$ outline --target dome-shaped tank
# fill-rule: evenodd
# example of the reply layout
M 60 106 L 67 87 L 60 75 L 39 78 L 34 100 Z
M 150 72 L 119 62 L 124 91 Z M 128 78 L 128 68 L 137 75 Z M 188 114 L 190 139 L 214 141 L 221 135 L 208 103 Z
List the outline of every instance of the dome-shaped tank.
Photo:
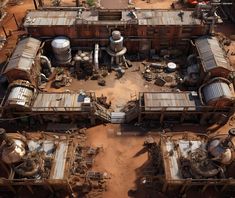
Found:
M 24 142 L 19 139 L 12 139 L 6 135 L 6 133 L 5 129 L 1 128 L 0 131 L 0 138 L 2 142 L 1 153 L 1 160 L 7 164 L 15 163 L 20 161 L 26 153 L 25 146 Z
M 217 106 L 221 107 L 230 106 L 233 102 L 233 92 L 230 88 L 228 83 L 221 81 L 215 81 L 211 83 L 204 86 L 202 90 L 202 92 L 204 99 L 205 103 L 210 106 Z
M 57 63 L 60 64 L 66 64 L 70 62 L 71 58 L 71 53 L 70 42 L 68 38 L 67 37 L 59 36 L 61 37 L 56 37 L 51 43 L 54 55 Z
M 34 89 L 32 85 L 27 81 L 23 80 L 18 80 L 20 81 L 14 81 L 10 86 L 10 90 L 9 94 L 7 98 L 4 106 L 8 108 L 14 108 L 20 110 L 28 110 L 31 108 L 32 102 L 34 98 Z

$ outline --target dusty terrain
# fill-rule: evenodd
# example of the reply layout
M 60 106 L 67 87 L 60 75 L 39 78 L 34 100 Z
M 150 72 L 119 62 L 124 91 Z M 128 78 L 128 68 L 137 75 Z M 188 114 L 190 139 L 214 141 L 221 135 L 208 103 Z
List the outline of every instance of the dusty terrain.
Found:
M 173 2 L 177 2 L 174 0 L 150 0 L 150 3 L 147 3 L 147 0 L 133 0 L 134 6 L 138 8 L 145 9 L 170 9 L 171 7 L 171 5 Z
M 101 7 L 107 9 L 123 9 L 127 8 L 128 4 L 128 0 L 114 0 L 116 1 L 108 0 L 101 0 Z
M 89 129 L 88 132 L 88 142 L 93 146 L 103 146 L 103 151 L 97 156 L 96 161 L 94 168 L 97 170 L 102 171 L 109 173 L 111 178 L 108 182 L 108 192 L 104 193 L 104 197 L 114 197 L 119 198 L 128 197 L 128 191 L 131 189 L 136 187 L 136 169 L 140 168 L 147 160 L 147 152 L 141 155 L 137 155 L 138 151 L 142 149 L 142 145 L 145 137 L 137 136 L 118 136 L 117 133 L 121 132 L 120 126 L 116 125 L 112 125 L 102 126 L 102 125 L 97 127 Z
M 57 89 L 50 88 L 50 83 L 48 83 L 46 90 L 51 91 L 59 92 L 68 90 L 75 91 L 83 90 L 88 91 L 95 91 L 97 97 L 102 95 L 102 94 L 108 97 L 108 101 L 112 101 L 112 108 L 116 110 L 121 108 L 131 99 L 135 99 L 132 97 L 138 97 L 138 92 L 157 91 L 164 91 L 169 90 L 169 87 L 159 87 L 154 85 L 154 81 L 150 82 L 145 81 L 141 73 L 144 71 L 144 66 L 140 63 L 136 63 L 132 67 L 127 69 L 123 77 L 119 79 L 117 79 L 114 72 L 110 73 L 107 77 L 104 78 L 106 82 L 106 86 L 100 86 L 97 84 L 97 80 L 78 80 L 73 78 L 72 82 L 70 86 Z M 140 67 L 140 71 L 137 71 L 138 67 Z
M 145 164 L 147 159 L 147 153 L 140 152 L 144 140 L 148 134 L 147 129 L 124 128 L 119 125 L 113 125 L 109 124 L 105 126 L 102 125 L 88 129 L 87 132 L 88 137 L 87 144 L 90 144 L 94 146 L 103 146 L 103 151 L 97 157 L 94 169 L 107 172 L 111 178 L 108 182 L 108 191 L 103 194 L 103 197 L 108 198 L 121 198 L 128 197 L 129 190 L 138 188 L 138 177 L 141 173 L 142 168 Z M 115 80 L 115 75 L 113 71 L 106 79 L 107 86 L 101 87 L 97 85 L 97 81 L 74 81 L 72 85 L 56 91 L 60 91 L 68 89 L 76 91 L 83 89 L 89 91 L 96 91 L 96 96 L 100 96 L 102 94 L 108 96 L 108 100 L 111 100 L 114 105 L 113 108 L 120 108 L 134 95 L 140 91 L 147 91 L 162 90 L 162 88 L 157 87 L 154 85 L 143 80 L 141 73 L 143 66 L 142 66 L 141 71 L 135 71 L 138 66 L 136 65 L 135 67 L 129 68 L 123 78 Z M 5 49 L 0 52 L 0 64 L 5 58 L 4 54 L 10 54 L 14 47 L 18 33 L 22 32 L 14 32 L 17 28 L 13 19 L 11 19 L 14 12 L 15 14 L 19 22 L 20 22 L 24 15 L 26 9 L 33 9 L 32 0 L 24 0 L 23 4 L 14 6 L 8 8 L 8 14 L 4 20 L 3 23 L 7 30 L 13 30 L 13 37 L 9 38 Z M 142 8 L 156 8 L 169 9 L 172 2 L 172 0 L 153 0 L 153 3 L 146 3 L 146 1 L 138 0 L 134 0 L 135 6 Z M 121 0 L 118 1 L 104 0 L 100 3 L 106 8 L 116 8 L 117 4 L 121 7 L 127 5 L 127 1 Z M 182 131 L 186 129 L 196 132 L 205 132 L 203 128 L 196 126 L 188 127 L 190 126 L 182 126 L 174 130 L 178 131 Z M 219 31 L 227 33 L 228 35 L 235 34 L 231 26 L 226 27 L 224 26 L 217 29 Z M 219 129 L 217 133 L 227 133 L 227 129 L 234 127 L 234 121 L 232 120 L 223 128 Z M 235 56 L 231 55 L 235 50 L 235 43 L 233 40 L 229 54 L 231 62 L 235 64 Z M 139 192 L 138 189 L 136 197 L 150 197 L 149 192 Z M 163 195 L 159 194 L 154 197 L 164 197 Z
M 0 64 L 6 60 L 6 59 L 11 53 L 13 51 L 19 35 L 24 34 L 24 32 L 18 27 L 17 26 L 15 20 L 14 22 L 13 13 L 17 19 L 18 24 L 20 27 L 23 18 L 24 18 L 25 14 L 28 9 L 34 9 L 33 1 L 31 0 L 25 0 L 20 3 L 21 4 L 16 4 L 12 6 L 7 6 L 6 13 L 7 11 L 7 13 L 3 20 L 1 21 L 0 22 L 1 25 L 3 25 L 6 31 L 9 36 L 6 43 L 4 47 L 4 49 L 0 50 Z M 2 28 L 0 28 L 0 35 L 4 35 L 5 36 Z

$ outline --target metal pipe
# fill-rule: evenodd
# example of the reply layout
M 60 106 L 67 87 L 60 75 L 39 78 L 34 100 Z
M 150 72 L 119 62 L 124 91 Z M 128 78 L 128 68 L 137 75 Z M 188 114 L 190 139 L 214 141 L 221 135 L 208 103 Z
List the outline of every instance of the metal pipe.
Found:
M 41 81 L 44 80 L 42 81 L 48 82 L 48 79 L 45 74 L 41 73 L 40 75 Z
M 99 59 L 98 61 L 99 53 L 99 45 L 97 44 L 95 44 L 94 57 L 94 62 L 95 70 L 98 70 L 99 68 Z
M 45 56 L 41 55 L 40 58 L 41 59 L 46 61 L 48 68 L 50 71 L 51 72 L 52 72 L 51 69 L 52 68 L 50 60 Z

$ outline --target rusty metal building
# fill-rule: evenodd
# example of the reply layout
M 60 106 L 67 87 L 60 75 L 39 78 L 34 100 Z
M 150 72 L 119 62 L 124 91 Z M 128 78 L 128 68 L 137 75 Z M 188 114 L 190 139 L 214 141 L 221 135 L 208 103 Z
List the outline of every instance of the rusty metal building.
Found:
M 200 60 L 202 68 L 204 75 L 208 75 L 211 77 L 222 77 L 227 78 L 230 72 L 234 70 L 232 66 L 231 66 L 227 57 L 224 50 L 216 37 L 202 37 L 197 39 L 196 38 L 195 44 Z
M 229 116 L 230 113 L 234 111 L 234 93 L 233 89 L 229 89 L 227 84 L 222 82 L 223 83 L 221 86 L 221 82 L 214 82 L 203 87 L 206 88 L 202 94 L 195 92 L 189 92 L 191 91 L 183 92 L 145 92 L 139 94 L 139 102 L 138 106 L 139 110 L 139 122 L 145 119 L 152 119 L 159 120 L 161 124 L 166 120 L 172 120 L 177 121 L 182 123 L 183 122 L 191 120 L 197 120 L 203 123 L 205 119 L 209 119 L 215 116 L 220 116 L 225 115 Z M 212 85 L 214 89 L 211 89 Z M 201 102 L 205 100 L 207 102 Z M 219 86 L 219 88 L 216 87 Z
M 136 10 L 134 15 L 128 10 L 106 10 L 84 11 L 41 11 L 35 10 L 37 11 L 29 11 L 27 14 L 23 25 L 29 35 L 36 37 L 47 38 L 51 38 L 63 35 L 68 37 L 72 40 L 72 45 L 82 47 L 94 47 L 95 42 L 106 47 L 109 41 L 108 38 L 113 30 L 119 30 L 125 39 L 125 45 L 129 52 L 145 52 L 146 50 L 155 49 L 157 50 L 171 46 L 175 46 L 184 48 L 189 43 L 187 39 L 207 34 L 209 28 L 209 24 L 204 23 L 200 20 L 192 17 L 193 11 L 184 11 L 183 16 L 179 16 L 179 11 L 165 10 Z
M 90 171 L 93 164 L 96 153 L 96 148 L 81 145 L 81 139 L 76 137 L 65 134 L 61 135 L 62 134 L 36 133 L 31 133 L 26 136 L 24 136 L 18 133 L 4 134 L 1 128 L 1 133 L 0 137 L 1 151 L 0 176 L 1 174 L 0 183 L 0 191 L 10 196 L 16 195 L 22 188 L 30 193 L 32 197 L 35 191 L 42 190 L 40 194 L 42 196 L 50 195 L 57 191 L 62 190 L 61 193 L 67 193 L 70 195 L 75 192 L 79 197 L 83 188 L 87 183 L 88 180 L 103 180 L 103 176 L 101 172 Z M 87 165 L 84 169 L 84 163 Z
M 7 78 L 9 83 L 14 82 L 12 81 L 20 79 L 24 80 L 28 80 L 30 82 L 34 85 L 38 84 L 37 83 L 41 67 L 40 65 L 39 58 L 37 56 L 41 43 L 42 42 L 37 39 L 29 37 L 19 41 L 16 48 L 11 56 L 9 61 L 3 73 Z
M 146 180 L 154 185 L 154 180 L 157 183 L 162 183 L 162 191 L 165 192 L 169 190 L 178 190 L 179 193 L 184 193 L 188 191 L 193 187 L 197 186 L 199 191 L 204 192 L 208 187 L 212 186 L 217 187 L 218 193 L 233 189 L 235 185 L 234 172 L 234 141 L 233 136 L 223 135 L 218 135 L 213 137 L 209 137 L 205 135 L 187 132 L 183 133 L 169 133 L 161 136 L 161 139 L 155 148 L 155 153 L 153 150 L 149 160 L 159 159 L 155 163 L 155 174 L 153 175 L 146 175 Z M 224 171 L 224 176 L 219 175 Z M 217 149 L 222 149 L 216 153 Z

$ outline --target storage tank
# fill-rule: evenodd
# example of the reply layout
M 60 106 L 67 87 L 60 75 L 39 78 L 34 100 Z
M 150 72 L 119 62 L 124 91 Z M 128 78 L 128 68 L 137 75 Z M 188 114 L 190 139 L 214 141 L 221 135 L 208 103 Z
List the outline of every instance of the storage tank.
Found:
M 9 94 L 6 100 L 5 99 L 4 107 L 9 108 L 14 108 L 20 110 L 30 110 L 34 97 L 34 88 L 30 83 L 29 81 L 21 80 L 17 81 L 15 81 L 10 85 L 10 89 Z
M 116 31 L 113 31 L 111 36 L 110 39 L 110 43 L 108 48 L 106 49 L 108 54 L 111 56 L 111 65 L 113 65 L 115 67 L 120 64 L 123 63 L 125 63 L 125 59 L 124 54 L 125 54 L 127 50 L 126 47 L 123 46 L 123 42 L 124 40 L 122 36 L 121 35 L 120 31 L 114 30 Z
M 0 139 L 2 143 L 1 148 L 1 160 L 7 164 L 17 163 L 17 162 L 21 161 L 24 156 L 26 152 L 25 147 L 25 145 L 23 141 L 19 139 L 12 139 L 6 135 L 6 133 L 5 129 L 1 128 L 0 129 Z
M 67 37 L 59 36 L 61 37 L 56 37 L 51 43 L 54 55 L 57 63 L 60 64 L 68 64 L 71 60 L 71 53 L 70 42 L 68 38 Z
M 216 106 L 223 107 L 232 105 L 234 92 L 227 82 L 225 81 L 217 80 L 219 81 L 214 81 L 203 86 L 205 87 L 202 88 L 202 92 L 205 103 L 210 106 Z
M 212 157 L 213 155 L 213 160 L 215 160 L 220 162 L 223 164 L 230 164 L 234 159 L 234 153 L 232 148 L 233 148 L 232 138 L 235 137 L 235 129 L 233 128 L 228 131 L 228 136 L 225 138 L 221 138 L 212 139 L 209 143 L 207 147 L 209 152 Z
M 120 52 L 123 48 L 123 37 L 121 35 L 120 31 L 114 31 L 113 30 L 112 35 L 110 38 L 110 49 L 114 52 Z

